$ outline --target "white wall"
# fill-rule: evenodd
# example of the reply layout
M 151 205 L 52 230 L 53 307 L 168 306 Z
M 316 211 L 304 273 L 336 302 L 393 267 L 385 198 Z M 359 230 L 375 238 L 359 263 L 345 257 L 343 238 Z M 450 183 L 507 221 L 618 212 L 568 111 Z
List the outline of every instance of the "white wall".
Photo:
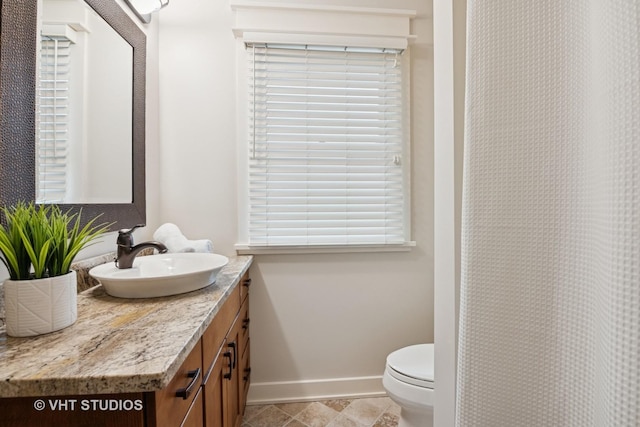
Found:
M 412 48 L 412 228 L 417 247 L 409 253 L 372 254 L 274 255 L 256 257 L 252 270 L 251 331 L 252 385 L 250 400 L 284 400 L 308 398 L 318 395 L 345 395 L 383 392 L 380 381 L 387 353 L 406 344 L 433 341 L 433 63 L 431 46 L 431 3 L 418 0 L 372 0 L 318 1 L 308 0 L 303 3 L 339 4 L 352 6 L 415 9 L 419 13 L 412 26 L 418 40 Z M 237 157 L 243 136 L 235 132 L 237 90 L 245 90 L 246 84 L 236 81 L 236 42 L 231 31 L 233 16 L 228 3 L 205 0 L 181 0 L 160 11 L 159 55 L 160 85 L 160 222 L 174 221 L 189 238 L 211 238 L 219 254 L 234 255 L 238 224 Z

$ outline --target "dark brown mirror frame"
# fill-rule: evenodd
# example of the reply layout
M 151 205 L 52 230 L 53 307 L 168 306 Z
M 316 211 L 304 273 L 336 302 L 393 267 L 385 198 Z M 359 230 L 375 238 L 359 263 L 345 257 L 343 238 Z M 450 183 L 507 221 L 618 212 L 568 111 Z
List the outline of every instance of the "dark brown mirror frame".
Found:
M 0 206 L 10 206 L 19 201 L 35 201 L 36 92 L 37 28 L 37 0 L 0 0 Z M 145 96 L 146 74 L 146 36 L 114 0 L 85 0 L 109 25 L 133 47 L 133 126 L 132 203 L 110 204 L 65 204 L 60 206 L 63 210 L 82 211 L 83 223 L 101 213 L 100 222 L 114 222 L 113 229 L 125 228 L 146 222 L 145 175 Z M 123 168 L 122 164 L 114 164 L 113 168 Z

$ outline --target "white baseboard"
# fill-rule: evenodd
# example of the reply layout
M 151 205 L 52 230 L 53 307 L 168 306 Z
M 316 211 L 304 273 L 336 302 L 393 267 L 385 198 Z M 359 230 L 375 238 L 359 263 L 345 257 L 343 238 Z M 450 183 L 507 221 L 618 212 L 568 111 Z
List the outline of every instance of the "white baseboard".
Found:
M 382 385 L 382 376 L 372 376 L 370 377 L 361 377 L 282 382 L 251 383 L 246 404 L 268 404 L 305 401 L 317 400 L 372 397 L 379 397 L 387 395 Z

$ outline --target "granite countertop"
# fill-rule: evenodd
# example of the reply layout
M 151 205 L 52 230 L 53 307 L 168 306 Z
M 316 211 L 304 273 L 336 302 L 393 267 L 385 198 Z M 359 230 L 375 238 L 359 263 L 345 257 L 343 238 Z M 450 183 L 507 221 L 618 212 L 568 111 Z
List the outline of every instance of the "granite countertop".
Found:
M 27 338 L 8 337 L 0 324 L 0 397 L 11 397 L 100 394 L 156 391 L 166 386 L 189 354 L 252 262 L 252 256 L 239 256 L 230 259 L 229 263 L 219 273 L 215 284 L 194 292 L 167 297 L 143 299 L 122 299 L 108 296 L 100 285 L 78 294 L 78 319 L 75 324 L 63 330 L 40 336 Z

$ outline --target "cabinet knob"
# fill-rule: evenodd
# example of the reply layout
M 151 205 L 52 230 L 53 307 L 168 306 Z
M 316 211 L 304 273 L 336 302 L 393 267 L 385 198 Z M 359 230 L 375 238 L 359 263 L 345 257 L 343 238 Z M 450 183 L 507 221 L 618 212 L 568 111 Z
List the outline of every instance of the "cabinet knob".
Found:
M 243 286 L 248 287 L 251 285 L 252 281 L 252 279 L 250 278 L 246 279 L 245 279 L 242 284 Z
M 248 329 L 250 322 L 250 318 L 246 318 L 242 320 L 242 329 Z
M 245 368 L 244 370 L 245 376 L 244 374 L 243 379 L 245 382 L 249 381 L 249 380 L 251 373 L 251 368 L 249 367 L 250 368 Z
M 185 388 L 181 388 L 176 391 L 176 397 L 180 397 L 186 400 L 192 392 L 199 377 L 201 372 L 200 367 L 194 370 L 188 371 L 187 376 L 189 378 L 191 378 L 191 380 Z

